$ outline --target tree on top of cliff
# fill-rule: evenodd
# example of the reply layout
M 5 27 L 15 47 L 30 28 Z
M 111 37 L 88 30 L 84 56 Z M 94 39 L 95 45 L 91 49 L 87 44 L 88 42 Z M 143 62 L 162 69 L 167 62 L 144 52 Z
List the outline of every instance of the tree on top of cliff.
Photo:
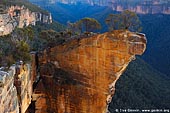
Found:
M 110 14 L 105 21 L 108 26 L 109 31 L 115 30 L 120 28 L 120 22 L 119 17 L 120 19 L 120 14 Z
M 122 29 L 133 31 L 141 31 L 141 29 L 142 29 L 140 25 L 141 23 L 136 13 L 132 12 L 128 10 L 123 11 L 121 14 L 110 14 L 106 19 L 106 23 L 108 26 L 109 30 L 113 30 Z
M 88 35 L 89 32 L 93 32 L 99 29 L 101 29 L 101 25 L 96 19 L 92 18 L 91 18 L 85 17 L 87 18 L 84 18 L 74 23 L 72 23 L 68 22 L 67 25 L 67 31 L 70 33 L 75 35 L 81 33 L 87 33 Z
M 16 54 L 14 54 L 15 61 L 20 60 L 25 61 L 23 62 L 27 62 L 31 60 L 31 57 L 29 51 L 30 53 L 30 48 L 29 44 L 23 41 L 19 41 L 21 42 L 18 42 L 16 49 L 15 53 L 16 51 Z
M 101 25 L 96 19 L 92 18 L 86 18 L 88 17 L 84 18 L 80 20 L 77 22 L 76 21 L 76 25 L 81 32 L 81 33 L 84 32 L 94 32 L 96 30 L 101 29 Z
M 40 32 L 39 37 L 39 38 L 43 40 L 43 44 L 44 48 L 52 47 L 57 45 L 63 43 L 65 40 L 62 35 L 63 35 L 62 32 L 60 33 L 53 30 L 44 30 Z
M 78 34 L 79 29 L 78 28 L 78 24 L 69 22 L 67 22 L 67 33 L 71 35 L 69 36 Z
M 0 53 L 0 66 L 9 67 L 17 61 L 23 60 L 22 61 L 26 62 L 31 60 L 31 57 L 29 51 L 30 53 L 30 47 L 29 43 L 31 43 L 24 40 L 26 39 L 22 39 L 22 36 L 25 37 L 27 36 L 23 36 L 25 35 L 21 33 L 21 31 L 19 32 L 23 35 L 21 35 L 17 34 L 16 37 L 12 37 L 12 34 L 6 35 L 2 37 L 4 38 L 0 38 L 0 48 L 1 46 Z M 26 35 L 30 34 L 31 33 L 27 33 L 27 34 L 24 34 Z M 31 32 L 29 31 L 24 31 L 27 32 Z M 15 39 L 12 39 L 13 38 Z
M 87 35 L 91 32 L 93 32 L 99 29 L 101 29 L 101 25 L 96 19 L 92 18 L 91 18 L 85 17 L 87 18 L 84 18 L 74 23 L 68 22 L 67 23 L 67 32 L 70 36 L 75 35 L 82 34 L 80 33 L 85 33 Z

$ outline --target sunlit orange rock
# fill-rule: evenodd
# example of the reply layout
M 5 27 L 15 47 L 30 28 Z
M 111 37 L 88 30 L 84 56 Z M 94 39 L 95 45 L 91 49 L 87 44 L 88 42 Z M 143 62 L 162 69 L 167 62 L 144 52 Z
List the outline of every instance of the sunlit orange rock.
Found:
M 41 66 L 40 71 L 41 78 L 43 83 L 45 87 L 47 97 L 47 112 L 66 113 L 99 113 L 108 112 L 107 108 L 115 91 L 115 84 L 130 62 L 135 59 L 135 55 L 142 55 L 146 48 L 146 39 L 144 34 L 134 33 L 129 31 L 117 30 L 115 31 L 109 32 L 102 34 L 95 35 L 91 37 L 79 39 L 75 39 L 67 42 L 63 44 L 47 50 L 45 50 L 43 55 L 40 55 L 39 61 Z

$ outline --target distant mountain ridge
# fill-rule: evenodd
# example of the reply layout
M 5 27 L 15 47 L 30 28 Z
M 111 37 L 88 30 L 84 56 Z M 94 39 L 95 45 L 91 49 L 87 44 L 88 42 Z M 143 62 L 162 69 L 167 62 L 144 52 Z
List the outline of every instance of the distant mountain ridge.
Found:
M 139 14 L 159 14 L 157 13 L 166 14 L 170 14 L 170 1 L 168 0 L 44 0 L 40 0 L 34 1 L 36 0 L 29 0 L 33 3 L 38 4 L 41 2 L 46 3 L 46 5 L 54 4 L 58 3 L 69 4 L 81 4 L 79 3 L 88 4 L 94 6 L 98 5 L 99 6 L 107 6 L 111 8 L 115 11 L 122 11 L 127 9 L 135 12 Z

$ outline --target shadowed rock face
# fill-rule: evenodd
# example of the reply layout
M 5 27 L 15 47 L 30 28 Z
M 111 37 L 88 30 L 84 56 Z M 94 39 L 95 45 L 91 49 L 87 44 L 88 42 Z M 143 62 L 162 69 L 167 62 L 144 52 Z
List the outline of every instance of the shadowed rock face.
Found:
M 133 33 L 128 31 L 119 30 L 102 34 L 96 35 L 89 38 L 77 39 L 73 40 L 45 51 L 43 55 L 39 59 L 41 67 L 40 70 L 40 74 L 43 80 L 37 85 L 42 87 L 36 90 L 42 91 L 47 96 L 42 98 L 46 98 L 44 103 L 47 107 L 40 112 L 45 112 L 68 113 L 98 113 L 107 112 L 107 106 L 110 102 L 113 95 L 115 91 L 115 84 L 116 82 L 124 71 L 131 60 L 135 59 L 135 55 L 141 55 L 145 51 L 146 47 L 146 40 L 145 35 Z M 42 104 L 40 100 L 39 103 L 37 101 L 36 105 L 37 113 L 41 109 L 38 105 Z

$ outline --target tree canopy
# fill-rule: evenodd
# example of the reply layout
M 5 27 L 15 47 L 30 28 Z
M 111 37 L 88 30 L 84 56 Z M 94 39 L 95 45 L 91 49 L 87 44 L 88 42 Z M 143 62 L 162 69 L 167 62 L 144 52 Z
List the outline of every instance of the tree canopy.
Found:
M 31 59 L 30 53 L 29 52 L 31 51 L 31 47 L 30 44 L 32 40 L 33 40 L 35 36 L 34 37 L 34 32 L 31 26 L 28 26 L 28 27 L 21 29 L 23 28 L 16 28 L 11 34 L 3 36 L 0 37 L 0 48 L 1 46 L 0 53 L 0 66 L 4 66 L 8 67 L 17 61 L 21 60 L 25 62 L 30 61 Z
M 74 23 L 72 23 L 68 22 L 68 30 L 74 33 L 79 32 L 80 33 L 89 32 L 93 32 L 99 29 L 101 29 L 101 25 L 96 19 L 92 18 L 85 17 L 87 18 L 84 18 Z
M 88 17 L 84 18 L 78 21 L 77 23 L 81 31 L 87 32 L 91 32 L 101 28 L 101 26 L 100 24 L 96 19 L 92 18 L 86 18 Z
M 118 14 L 110 14 L 106 19 L 106 23 L 108 26 L 109 30 L 113 30 L 122 29 L 133 31 L 141 31 L 141 29 L 142 29 L 140 25 L 141 23 L 136 13 L 132 12 L 128 10 L 123 11 L 122 13 Z

